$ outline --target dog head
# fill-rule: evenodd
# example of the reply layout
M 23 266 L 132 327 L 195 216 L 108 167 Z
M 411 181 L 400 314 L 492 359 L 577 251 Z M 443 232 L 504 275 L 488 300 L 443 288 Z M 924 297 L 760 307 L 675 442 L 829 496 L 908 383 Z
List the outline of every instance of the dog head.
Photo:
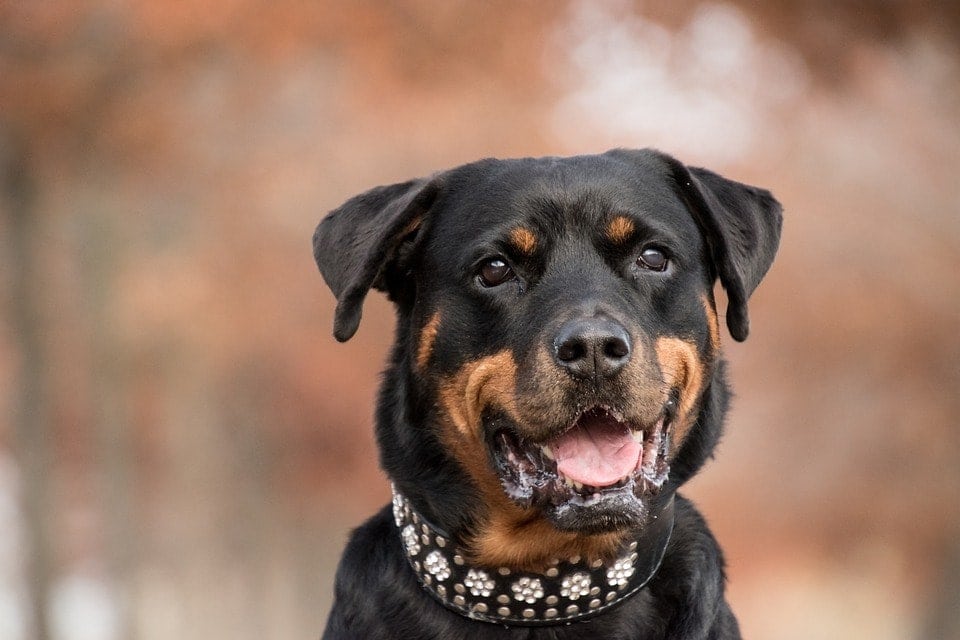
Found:
M 728 294 L 727 327 L 737 341 L 748 334 L 747 300 L 770 266 L 779 241 L 782 210 L 769 193 L 681 163 L 659 152 L 616 150 L 599 156 L 479 161 L 424 179 L 373 189 L 350 200 L 321 221 L 313 240 L 320 271 L 338 299 L 333 333 L 342 342 L 358 329 L 364 297 L 371 287 L 385 291 L 398 308 L 395 349 L 381 394 L 377 429 L 383 464 L 388 474 L 431 520 L 456 533 L 482 562 L 532 567 L 558 552 L 602 554 L 649 521 L 706 459 L 717 440 L 726 402 L 713 285 L 718 278 Z

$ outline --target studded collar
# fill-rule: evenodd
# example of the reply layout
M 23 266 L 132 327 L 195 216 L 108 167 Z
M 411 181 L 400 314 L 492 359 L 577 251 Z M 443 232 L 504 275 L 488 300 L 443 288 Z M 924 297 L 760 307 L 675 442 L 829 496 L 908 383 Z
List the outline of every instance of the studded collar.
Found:
M 644 530 L 640 538 L 625 544 L 614 561 L 605 563 L 578 557 L 558 560 L 542 573 L 515 571 L 506 567 L 489 568 L 470 565 L 465 554 L 448 535 L 425 520 L 413 507 L 410 502 L 393 487 L 393 513 L 407 558 L 422 587 L 445 607 L 469 618 L 498 624 L 536 626 L 566 623 L 586 619 L 614 607 L 642 589 L 659 569 L 673 529 L 674 515 L 672 498 Z

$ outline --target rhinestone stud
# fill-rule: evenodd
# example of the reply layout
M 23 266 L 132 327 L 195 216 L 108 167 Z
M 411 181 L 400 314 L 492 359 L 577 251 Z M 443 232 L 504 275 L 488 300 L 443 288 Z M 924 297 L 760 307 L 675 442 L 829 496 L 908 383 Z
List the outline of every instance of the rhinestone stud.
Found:
M 450 577 L 451 573 L 447 559 L 438 551 L 435 550 L 428 554 L 424 561 L 424 566 L 429 573 L 436 576 L 437 580 L 442 581 Z
M 526 576 L 522 576 L 515 582 L 511 584 L 511 589 L 516 600 L 524 602 L 528 604 L 532 604 L 544 597 L 544 593 L 541 582 L 538 578 L 533 578 Z
M 470 569 L 467 575 L 464 579 L 464 585 L 469 589 L 471 594 L 475 596 L 489 597 L 495 587 L 495 583 L 486 572 L 482 570 Z
M 591 583 L 591 578 L 589 574 L 584 572 L 578 572 L 564 578 L 561 583 L 561 596 L 575 600 L 588 593 Z

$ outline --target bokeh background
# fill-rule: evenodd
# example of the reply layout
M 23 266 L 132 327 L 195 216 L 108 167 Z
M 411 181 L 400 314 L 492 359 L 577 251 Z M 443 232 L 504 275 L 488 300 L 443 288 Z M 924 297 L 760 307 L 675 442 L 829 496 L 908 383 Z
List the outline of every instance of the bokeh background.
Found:
M 309 237 L 321 215 L 361 190 L 484 157 L 598 152 L 615 146 L 653 147 L 773 191 L 786 207 L 781 255 L 751 302 L 752 334 L 742 346 L 723 335 L 738 395 L 718 457 L 688 486 L 728 554 L 730 600 L 749 639 L 960 639 L 960 3 L 944 0 L 607 1 L 415 0 L 391 2 L 288 0 L 143 1 L 16 0 L 0 6 L 0 639 L 95 640 L 317 638 L 330 606 L 334 566 L 349 531 L 389 497 L 372 442 L 372 400 L 393 327 L 390 305 L 373 295 L 356 338 L 342 346 L 331 339 L 332 300 L 313 264 Z

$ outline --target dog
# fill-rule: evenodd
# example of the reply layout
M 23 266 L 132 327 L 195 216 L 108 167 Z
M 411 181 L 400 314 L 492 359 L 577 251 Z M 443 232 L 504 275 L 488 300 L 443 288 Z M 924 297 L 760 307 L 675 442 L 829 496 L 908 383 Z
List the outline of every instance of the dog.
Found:
M 768 191 L 733 181 L 652 150 L 617 150 L 598 155 L 478 161 L 427 177 L 373 189 L 351 199 L 320 221 L 313 239 L 314 257 L 337 301 L 333 335 L 343 342 L 358 330 L 364 298 L 372 288 L 385 292 L 397 309 L 396 334 L 375 412 L 381 464 L 392 484 L 393 502 L 352 533 L 337 571 L 334 602 L 324 639 L 668 638 L 677 640 L 740 638 L 738 624 L 724 596 L 725 578 L 722 552 L 694 505 L 676 492 L 710 458 L 720 436 L 729 398 L 713 287 L 718 279 L 727 294 L 726 324 L 731 337 L 742 342 L 749 333 L 747 301 L 771 265 L 779 244 L 783 209 Z

